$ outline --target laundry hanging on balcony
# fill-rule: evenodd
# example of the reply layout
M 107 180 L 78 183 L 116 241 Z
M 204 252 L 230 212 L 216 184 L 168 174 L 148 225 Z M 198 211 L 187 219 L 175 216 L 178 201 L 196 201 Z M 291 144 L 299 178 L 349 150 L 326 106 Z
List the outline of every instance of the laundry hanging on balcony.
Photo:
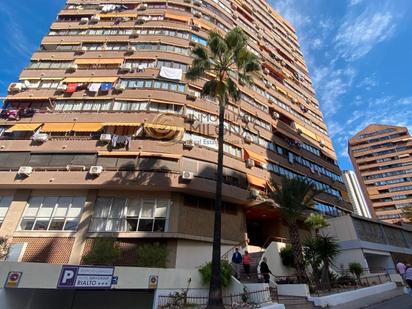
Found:
M 64 92 L 68 93 L 72 93 L 76 92 L 79 85 L 78 83 L 69 83 L 67 86 L 66 91 Z
M 100 83 L 91 83 L 90 85 L 89 83 L 88 90 L 91 92 L 98 92 L 102 84 Z
M 113 85 L 112 83 L 102 83 L 100 89 L 100 90 L 104 92 L 108 91 L 112 89 Z
M 182 73 L 183 75 L 182 69 L 169 68 L 169 67 L 162 66 L 159 74 L 161 78 L 162 77 L 167 79 L 176 80 L 181 80 L 182 78 Z

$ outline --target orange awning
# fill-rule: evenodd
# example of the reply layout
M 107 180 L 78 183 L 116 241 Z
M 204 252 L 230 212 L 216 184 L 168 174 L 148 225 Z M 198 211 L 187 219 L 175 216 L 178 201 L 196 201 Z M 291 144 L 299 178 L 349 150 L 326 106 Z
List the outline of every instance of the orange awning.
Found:
M 248 183 L 252 186 L 258 187 L 261 188 L 266 188 L 267 181 L 265 179 L 261 178 L 248 174 L 246 175 L 247 177 Z
M 317 135 L 308 129 L 301 125 L 295 122 L 295 126 L 297 130 L 299 130 L 305 135 L 313 139 L 314 140 L 318 141 L 318 139 Z
M 85 59 L 81 58 L 83 59 L 75 59 L 74 63 L 80 65 L 88 65 L 103 64 L 101 65 L 108 64 L 119 65 L 123 63 L 124 59 L 122 58 L 111 58 L 107 59 L 95 58 Z
M 181 157 L 181 155 L 177 154 L 164 153 L 150 152 L 140 152 L 139 157 L 155 157 L 168 159 L 179 160 Z
M 76 132 L 96 132 L 100 131 L 103 127 L 102 123 L 75 123 L 72 130 Z
M 266 164 L 268 159 L 263 156 L 249 150 L 245 149 L 244 148 L 245 155 L 245 159 L 247 159 L 249 158 L 253 160 L 262 164 Z
M 14 125 L 5 131 L 5 132 L 10 133 L 10 132 L 25 131 L 34 131 L 42 124 L 38 123 L 28 123 L 26 124 L 18 124 Z
M 133 157 L 137 157 L 139 154 L 139 152 L 135 152 L 121 151 L 99 151 L 98 154 L 98 156 L 122 156 Z
M 53 132 L 68 132 L 72 131 L 74 124 L 75 123 L 45 123 L 41 129 L 42 132 L 48 132 L 46 133 Z
M 188 22 L 191 18 L 190 16 L 186 16 L 182 15 L 172 14 L 168 12 L 166 12 L 164 16 L 164 17 L 169 19 L 181 21 L 186 22 Z

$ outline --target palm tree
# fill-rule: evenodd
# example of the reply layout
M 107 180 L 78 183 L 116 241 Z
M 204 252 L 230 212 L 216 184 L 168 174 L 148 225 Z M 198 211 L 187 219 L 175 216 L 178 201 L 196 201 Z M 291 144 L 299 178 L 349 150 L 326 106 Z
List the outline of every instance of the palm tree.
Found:
M 323 264 L 321 274 L 322 278 L 321 283 L 322 281 L 322 288 L 326 289 L 330 289 L 330 285 L 329 270 L 330 266 L 335 258 L 339 255 L 340 251 L 340 247 L 336 240 L 328 235 L 323 236 L 323 235 L 316 238 L 317 245 L 316 246 L 319 257 Z
M 240 100 L 240 91 L 234 78 L 236 78 L 238 83 L 242 85 L 249 84 L 253 82 L 252 74 L 258 72 L 261 66 L 258 57 L 247 49 L 247 37 L 241 28 L 237 27 L 227 33 L 224 37 L 216 31 L 210 31 L 208 39 L 207 48 L 198 45 L 193 51 L 194 59 L 192 64 L 186 74 L 186 78 L 190 80 L 196 80 L 205 76 L 205 72 L 211 78 L 204 85 L 202 89 L 201 95 L 217 99 L 219 104 L 218 137 L 218 158 L 215 203 L 215 210 L 212 259 L 212 276 L 210 284 L 208 308 L 223 308 L 221 283 L 220 278 L 221 250 L 221 208 L 222 198 L 223 164 L 224 126 L 225 105 L 231 100 L 236 101 Z
M 317 290 L 321 289 L 320 288 L 320 266 L 322 262 L 319 256 L 317 247 L 318 243 L 317 238 L 313 237 L 310 237 L 304 241 L 303 247 L 304 257 L 305 261 L 312 267 L 312 273 L 314 282 Z
M 294 259 L 298 282 L 303 283 L 307 282 L 307 276 L 305 270 L 300 236 L 299 231 L 298 221 L 303 215 L 305 211 L 314 206 L 314 199 L 320 192 L 308 180 L 299 178 L 292 178 L 294 179 L 283 177 L 280 186 L 273 181 L 269 187 L 271 196 L 281 209 L 282 216 L 288 224 L 290 241 L 293 249 Z
M 311 229 L 315 230 L 315 234 L 317 238 L 320 234 L 319 233 L 321 228 L 323 228 L 329 226 L 328 222 L 327 221 L 324 216 L 318 213 L 311 213 L 307 219 L 306 218 L 305 222 Z

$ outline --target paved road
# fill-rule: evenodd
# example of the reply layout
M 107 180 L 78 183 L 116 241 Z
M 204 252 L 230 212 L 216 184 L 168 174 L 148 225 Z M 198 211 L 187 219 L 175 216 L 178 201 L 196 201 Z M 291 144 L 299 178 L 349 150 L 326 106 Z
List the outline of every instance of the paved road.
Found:
M 403 295 L 399 296 L 387 301 L 374 305 L 366 307 L 364 308 L 371 309 L 412 309 L 412 294 L 410 295 Z

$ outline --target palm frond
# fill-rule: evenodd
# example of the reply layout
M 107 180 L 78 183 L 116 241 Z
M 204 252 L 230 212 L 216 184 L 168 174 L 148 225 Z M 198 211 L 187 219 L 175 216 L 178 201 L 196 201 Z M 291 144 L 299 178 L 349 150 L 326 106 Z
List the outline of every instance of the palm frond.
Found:
M 224 39 L 218 32 L 212 31 L 209 34 L 208 42 L 208 46 L 210 50 L 214 57 L 219 56 L 225 53 L 228 49 L 228 48 Z
M 226 82 L 227 90 L 229 97 L 233 98 L 234 101 L 238 101 L 240 98 L 240 92 L 236 84 L 231 78 L 227 78 Z
M 201 46 L 197 46 L 192 52 L 193 56 L 194 54 L 194 59 L 191 65 L 186 73 L 186 78 L 190 80 L 196 80 L 202 76 L 204 75 L 205 71 L 209 70 L 211 67 L 211 62 L 209 58 L 207 49 Z
M 228 49 L 232 50 L 235 54 L 241 49 L 245 47 L 247 44 L 247 37 L 244 32 L 240 27 L 235 27 L 235 28 L 228 32 L 225 37 L 225 41 L 227 45 Z

